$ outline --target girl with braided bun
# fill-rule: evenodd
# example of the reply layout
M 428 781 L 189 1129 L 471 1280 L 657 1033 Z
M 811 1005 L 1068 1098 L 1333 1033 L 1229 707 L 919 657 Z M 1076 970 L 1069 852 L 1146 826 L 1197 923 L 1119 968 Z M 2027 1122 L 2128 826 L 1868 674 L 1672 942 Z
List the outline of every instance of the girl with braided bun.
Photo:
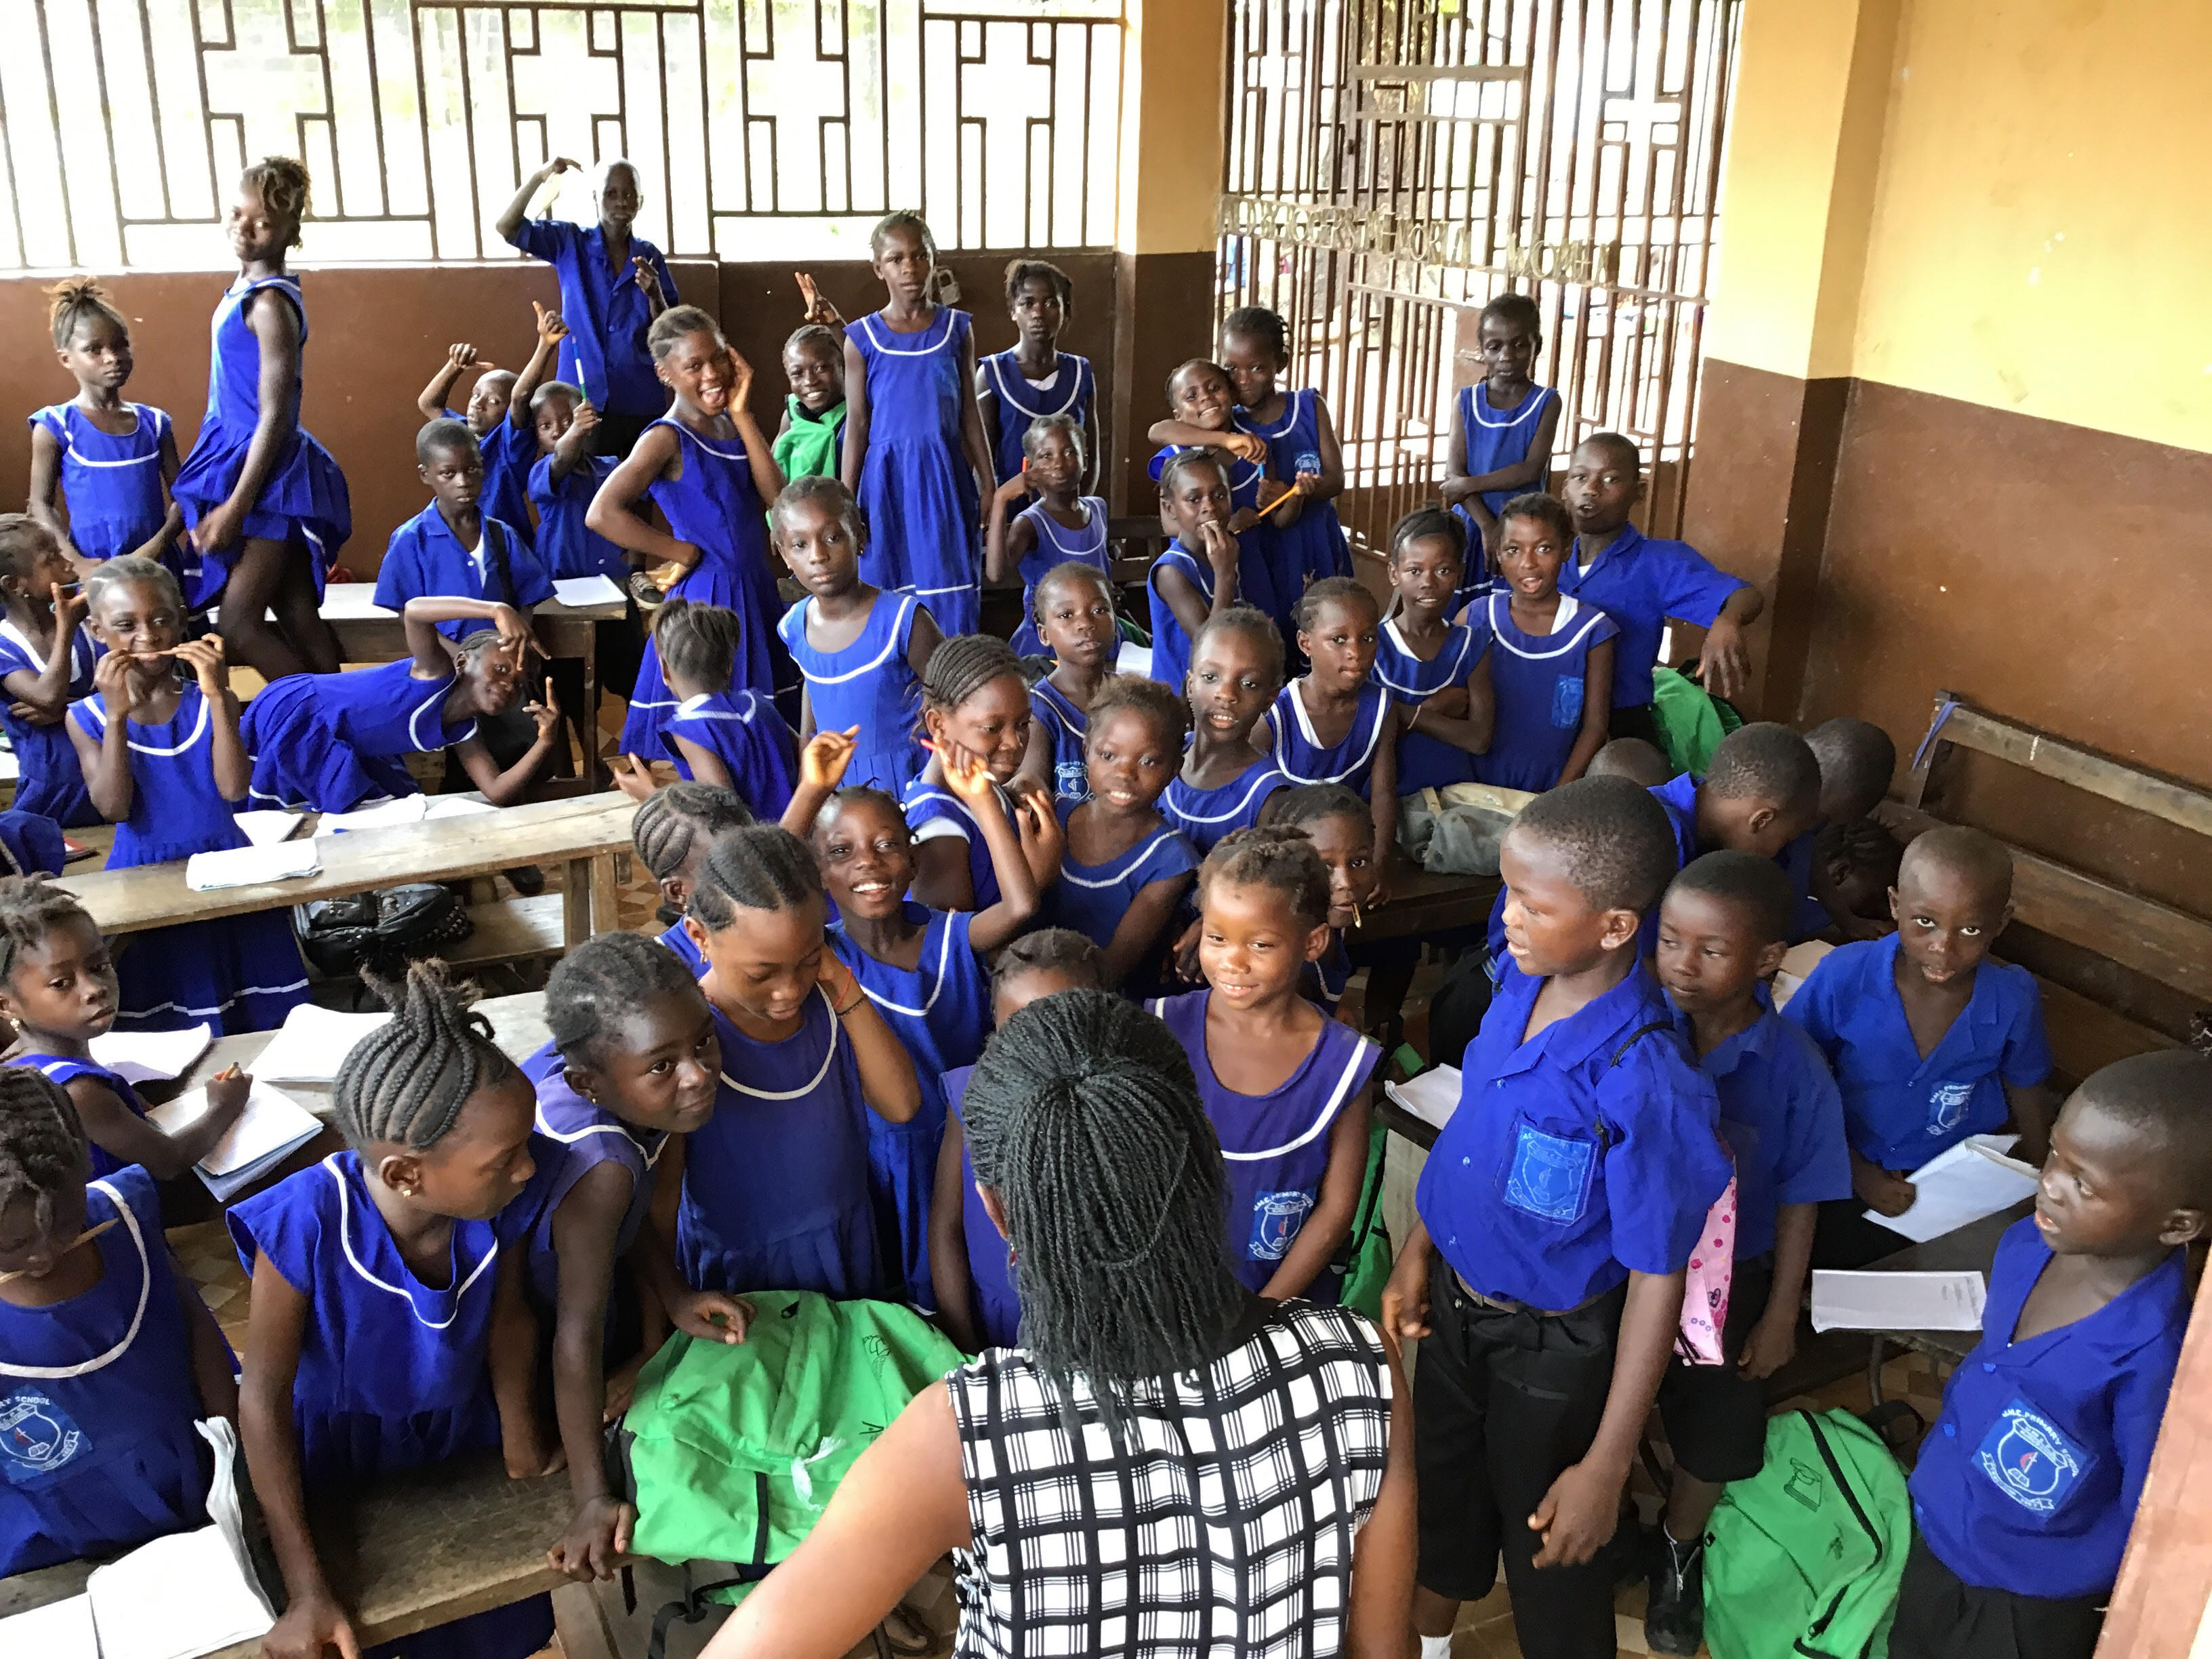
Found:
M 129 1549 L 157 1536 L 204 1526 L 209 1474 L 195 1419 L 238 1415 L 231 1353 L 190 1276 L 177 1264 L 162 1236 L 159 1193 L 146 1170 L 131 1167 L 93 1176 L 87 1139 L 67 1092 L 35 1068 L 0 1067 L 0 1577 Z
M 1410 1407 L 1393 1352 L 1370 1322 L 1345 1309 L 1263 1300 L 1240 1284 L 1222 1249 L 1224 1159 L 1182 1048 L 1159 1021 L 1111 994 L 1070 989 L 1030 1004 L 1001 1026 L 967 1082 L 963 1105 L 982 1202 L 1010 1243 L 1022 1306 L 1021 1348 L 992 1350 L 921 1393 L 848 1472 L 811 1535 L 743 1604 L 708 1648 L 706 1658 L 837 1659 L 945 1552 L 958 1552 L 962 1609 L 957 1654 L 1096 1653 L 1167 1659 L 1228 1650 L 1251 1659 L 1408 1652 L 1415 1535 Z
M 1005 641 L 981 634 L 947 639 L 932 655 L 922 677 L 922 719 L 933 757 L 901 802 L 917 849 L 915 898 L 932 909 L 969 911 L 988 908 L 1002 896 L 988 844 L 975 809 L 946 785 L 946 765 L 970 757 L 985 769 L 1009 817 L 1023 812 L 1034 818 L 1023 843 L 1038 887 L 1049 887 L 1059 873 L 1059 836 L 1045 830 L 1043 821 L 1054 816 L 1048 786 L 1020 772 L 1028 751 L 1032 718 L 1029 690 L 1018 661 Z
M 268 1659 L 319 1659 L 331 1649 L 350 1659 L 362 1650 L 328 1582 L 307 1522 L 307 1496 L 498 1444 L 511 1478 L 550 1474 L 561 1457 L 535 1421 L 532 1370 L 537 1340 L 526 1296 L 526 1241 L 560 1158 L 532 1136 L 534 1100 L 530 1080 L 494 1042 L 489 1021 L 469 1007 L 475 993 L 435 961 L 411 964 L 404 982 L 376 982 L 393 1016 L 348 1053 L 333 1085 L 336 1120 L 349 1147 L 227 1212 L 228 1231 L 252 1279 L 251 1320 L 241 1395 L 241 1433 L 253 1486 L 265 1512 L 289 1603 L 262 1646 Z M 550 1602 L 543 1595 L 450 1623 L 369 1651 L 423 1659 L 520 1659 L 550 1641 Z
M 866 1116 L 904 1125 L 922 1109 L 913 1060 L 824 937 L 827 908 L 820 871 L 806 844 L 781 826 L 757 825 L 721 833 L 708 848 L 686 912 L 685 930 L 709 966 L 701 986 L 711 1006 L 722 1061 L 714 1114 L 661 1157 L 655 1185 L 677 1195 L 676 1251 L 684 1285 L 720 1297 L 700 1312 L 741 1325 L 745 1312 L 727 1293 L 748 1290 L 809 1290 L 836 1297 L 877 1297 L 885 1285 L 869 1187 Z

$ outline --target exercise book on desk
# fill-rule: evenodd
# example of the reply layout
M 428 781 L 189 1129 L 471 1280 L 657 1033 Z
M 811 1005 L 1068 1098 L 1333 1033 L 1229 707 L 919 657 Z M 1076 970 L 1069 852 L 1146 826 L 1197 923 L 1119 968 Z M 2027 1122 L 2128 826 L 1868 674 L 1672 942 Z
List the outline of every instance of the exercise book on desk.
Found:
M 100 1659 L 100 1650 L 93 1618 L 90 1595 L 82 1594 L 0 1620 L 0 1652 L 13 1659 L 17 1656 L 36 1656 L 36 1659 Z
M 1385 1083 L 1386 1095 L 1401 1108 L 1437 1130 L 1443 1128 L 1460 1103 L 1462 1075 L 1456 1067 L 1438 1065 L 1405 1083 Z
M 1917 1194 L 1913 1205 L 1899 1216 L 1886 1216 L 1870 1208 L 1864 1212 L 1865 1218 L 1917 1243 L 1924 1243 L 2033 1197 L 2039 1183 L 2039 1172 L 2008 1155 L 2017 1138 L 2010 1135 L 1974 1135 L 1949 1148 L 1909 1175 Z
M 111 1032 L 91 1038 L 89 1047 L 93 1060 L 133 1084 L 170 1081 L 184 1074 L 213 1044 L 212 1027 L 204 1024 L 183 1030 L 137 1032 Z
M 400 798 L 347 813 L 325 814 L 319 819 L 314 834 L 317 839 L 349 832 L 410 825 L 427 822 L 495 812 L 499 810 L 477 793 L 459 793 L 448 795 L 415 795 Z
M 218 1202 L 224 1202 L 270 1171 L 321 1131 L 321 1121 L 295 1100 L 256 1079 L 252 1082 L 245 1110 L 214 1148 L 195 1165 L 195 1171 Z M 198 1121 L 209 1109 L 208 1091 L 203 1086 L 148 1112 L 148 1121 L 173 1137 Z
M 362 1039 L 391 1018 L 386 1012 L 345 1013 L 305 1003 L 292 1009 L 272 1040 L 246 1068 L 258 1079 L 329 1083 L 334 1080 L 346 1056 Z
M 603 573 L 583 577 L 556 580 L 552 584 L 557 601 L 564 605 L 580 609 L 597 605 L 618 605 L 624 603 L 625 594 Z
M 320 870 L 319 854 L 313 841 L 240 848 L 192 854 L 186 861 L 185 875 L 187 886 L 194 891 L 206 891 L 313 876 Z

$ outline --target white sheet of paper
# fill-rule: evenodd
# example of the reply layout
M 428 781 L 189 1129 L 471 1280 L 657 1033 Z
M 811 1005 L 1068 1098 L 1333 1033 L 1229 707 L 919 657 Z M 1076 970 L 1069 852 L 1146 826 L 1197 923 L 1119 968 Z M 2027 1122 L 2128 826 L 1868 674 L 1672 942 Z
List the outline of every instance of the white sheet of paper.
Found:
M 134 1084 L 172 1080 L 186 1072 L 212 1045 L 212 1027 L 204 1024 L 177 1031 L 111 1032 L 91 1038 L 89 1046 L 93 1060 Z
M 1891 1218 L 1867 1209 L 1864 1218 L 1917 1243 L 1924 1243 L 2034 1196 L 2039 1176 L 2009 1158 L 2001 1162 L 1984 1152 L 2002 1154 L 2009 1151 L 2016 1138 L 2007 1135 L 1969 1136 L 1911 1174 L 1917 1194 L 1914 1205 L 1902 1215 Z
M 579 608 L 599 605 L 620 605 L 624 598 L 623 592 L 605 574 L 596 574 L 586 577 L 554 580 L 553 586 L 556 599 L 564 605 Z
M 410 825 L 427 821 L 498 811 L 478 792 L 446 795 L 415 795 L 400 798 L 347 813 L 325 814 L 318 821 L 314 839 L 343 833 Z
M 280 843 L 289 839 L 306 817 L 304 812 L 276 809 L 258 809 L 234 813 L 234 819 L 252 845 L 258 847 Z
M 1824 940 L 1804 940 L 1789 950 L 1772 981 L 1771 989 L 1776 1010 L 1781 1010 L 1822 958 L 1836 947 Z
M 1115 663 L 1115 672 L 1143 678 L 1150 678 L 1152 656 L 1152 649 L 1125 640 L 1120 643 Z
M 312 840 L 195 854 L 186 860 L 185 880 L 191 890 L 204 891 L 312 876 L 319 871 L 319 854 Z
M 424 821 L 430 821 L 497 812 L 500 809 L 483 799 L 480 793 L 424 797 L 428 803 L 423 812 Z
M 37 1659 L 100 1659 L 100 1650 L 94 1626 L 90 1596 L 82 1594 L 0 1620 L 0 1652 L 10 1656 L 37 1656 Z
M 1813 1273 L 1812 1323 L 1818 1333 L 1832 1329 L 1978 1331 L 1980 1328 L 1987 1289 L 1980 1272 L 1903 1272 L 1816 1270 Z
M 346 1055 L 362 1038 L 389 1020 L 388 1012 L 344 1013 L 307 1004 L 293 1008 L 274 1038 L 247 1067 L 257 1079 L 272 1081 L 328 1082 L 333 1080 Z
M 319 612 L 326 620 L 396 617 L 399 613 L 374 603 L 375 584 L 372 582 L 330 584 L 326 588 Z
M 232 1127 L 197 1167 L 205 1174 L 221 1177 L 303 1143 L 320 1131 L 320 1121 L 289 1097 L 255 1079 L 251 1084 L 246 1108 Z M 172 1137 L 198 1121 L 208 1109 L 208 1091 L 203 1086 L 147 1112 L 147 1120 Z
M 1440 1065 L 1404 1083 L 1391 1082 L 1385 1085 L 1389 1097 L 1407 1112 L 1441 1131 L 1460 1103 L 1462 1079 L 1459 1069 Z
M 158 1538 L 92 1573 L 87 1585 L 101 1659 L 189 1659 L 267 1634 L 275 1620 L 244 1576 L 220 1525 Z

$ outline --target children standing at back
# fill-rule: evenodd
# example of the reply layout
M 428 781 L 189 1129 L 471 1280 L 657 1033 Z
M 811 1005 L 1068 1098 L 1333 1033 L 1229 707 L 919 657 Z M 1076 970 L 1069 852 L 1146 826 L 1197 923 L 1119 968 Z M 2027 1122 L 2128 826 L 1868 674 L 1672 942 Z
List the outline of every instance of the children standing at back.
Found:
M 1249 305 L 1233 311 L 1222 325 L 1221 360 L 1237 392 L 1237 427 L 1267 443 L 1267 469 L 1270 477 L 1296 484 L 1289 495 L 1270 513 L 1276 592 L 1286 605 L 1311 580 L 1352 574 L 1350 551 L 1334 505 L 1346 483 L 1340 446 L 1327 405 L 1312 388 L 1279 389 L 1278 379 L 1289 367 L 1286 325 L 1279 313 Z
M 852 781 L 902 796 L 926 764 L 916 731 L 921 720 L 922 676 L 944 638 L 936 621 L 911 592 L 888 592 L 860 577 L 866 530 L 855 498 L 836 477 L 817 476 L 794 480 L 778 497 L 770 517 L 776 549 L 806 595 L 782 615 L 777 630 L 803 678 L 799 734 L 803 742 L 822 731 L 850 732 L 855 740 Z
M 28 1066 L 0 1067 L 0 1569 L 8 1577 L 88 1557 L 111 1557 L 156 1537 L 205 1525 L 204 1450 L 195 1419 L 237 1417 L 238 1398 L 228 1348 L 191 1280 L 164 1240 L 159 1193 L 144 1170 L 93 1170 L 79 1117 L 62 1088 Z
M 1826 955 L 1788 1002 L 1786 1015 L 1805 1030 L 1829 1060 L 1842 1090 L 1856 1199 L 1824 1206 L 1814 1260 L 1820 1267 L 1857 1267 L 1897 1249 L 1897 1235 L 1862 1218 L 1861 1206 L 1900 1216 L 1916 1201 L 1910 1173 L 1969 1135 L 2000 1130 L 2009 1117 L 2021 1133 L 2018 1157 L 2040 1165 L 2047 1152 L 2051 1109 L 2044 1086 L 2052 1067 L 2035 979 L 2025 968 L 1985 959 L 2011 915 L 2011 858 L 2001 844 L 1974 829 L 1944 826 L 1924 832 L 1907 846 L 1890 902 L 1899 931 L 1886 939 L 1846 944 Z
M 473 386 L 464 414 L 458 416 L 445 402 L 458 376 L 478 362 L 476 347 L 464 343 L 451 346 L 447 361 L 418 396 L 416 405 L 425 422 L 462 417 L 480 445 L 486 470 L 482 503 L 486 513 L 510 526 L 525 544 L 536 546 L 529 514 L 528 477 L 540 450 L 532 415 L 536 398 L 568 327 L 559 314 L 533 300 L 537 343 L 522 372 L 487 368 Z
M 1406 516 L 1392 532 L 1388 568 L 1397 599 L 1396 613 L 1382 622 L 1371 675 L 1398 702 L 1402 712 L 1395 789 L 1401 796 L 1474 781 L 1475 764 L 1491 741 L 1493 717 L 1486 630 L 1453 620 L 1452 601 L 1460 586 L 1466 559 L 1465 527 L 1450 514 L 1429 507 Z
M 1301 971 L 1328 948 L 1329 874 L 1309 840 L 1295 830 L 1233 831 L 1208 854 L 1199 877 L 1199 963 L 1209 988 L 1149 1004 L 1183 1045 L 1226 1160 L 1226 1245 L 1234 1273 L 1248 1289 L 1270 1299 L 1339 1300 L 1342 1282 L 1329 1264 L 1349 1235 L 1366 1164 L 1378 1045 L 1324 1014 L 1299 993 Z
M 920 214 L 901 210 L 885 216 L 871 232 L 872 267 L 888 289 L 887 306 L 848 327 L 844 349 L 848 416 L 841 477 L 861 505 L 875 539 L 870 574 L 878 587 L 911 589 L 950 636 L 975 632 L 980 615 L 981 506 L 998 488 L 992 449 L 976 404 L 975 348 L 969 313 L 939 306 L 929 297 L 937 246 Z
M 1737 1188 L 1735 1260 L 1719 1366 L 1670 1362 L 1657 1401 L 1675 1466 L 1661 1530 L 1652 1541 L 1644 1635 L 1653 1652 L 1692 1656 L 1699 1650 L 1703 1628 L 1702 1553 L 1707 1523 L 1726 1484 L 1756 1475 L 1764 1463 L 1765 1409 L 1761 1382 L 1792 1358 L 1819 1204 L 1849 1196 L 1850 1179 L 1840 1097 L 1825 1060 L 1808 1037 L 1761 1001 L 1760 989 L 1779 966 L 1788 943 L 1796 896 L 1778 866 L 1749 853 L 1721 851 L 1698 857 L 1674 878 L 1661 904 L 1656 971 L 1675 1011 L 1677 1029 L 1717 1093 L 1721 1134 L 1734 1154 Z
M 1915 1528 L 1888 1643 L 1898 1659 L 2089 1659 L 2098 1641 L 2179 1359 L 2191 1301 L 2186 1247 L 2204 1236 L 2212 1206 L 2212 1146 L 2203 1106 L 2212 1093 L 2212 1062 L 2198 1053 L 2164 1052 L 2124 1059 L 2094 1073 L 2068 1101 L 2053 1129 L 2032 1218 L 2015 1223 L 2000 1242 L 1990 1277 L 1981 1341 L 1951 1376 L 1938 1421 L 1923 1441 L 1910 1484 Z
M 1535 386 L 1531 376 L 1542 345 L 1541 313 L 1534 298 L 1508 292 L 1486 304 L 1477 321 L 1484 378 L 1461 390 L 1455 400 L 1443 498 L 1466 521 L 1472 534 L 1462 592 L 1469 601 L 1490 588 L 1504 507 L 1515 495 L 1546 489 L 1562 402 L 1555 388 Z
M 848 409 L 844 382 L 844 349 L 839 330 L 811 319 L 795 330 L 784 344 L 781 361 L 790 389 L 772 451 L 779 471 L 788 483 L 807 477 L 840 477 Z
M 792 732 L 768 696 L 735 684 L 732 675 L 742 647 L 742 626 L 735 612 L 718 605 L 670 599 L 653 621 L 652 640 L 667 688 L 679 700 L 659 732 L 664 755 L 673 761 L 679 776 L 718 785 L 736 793 L 758 818 L 780 817 L 791 799 L 798 770 L 798 751 Z M 633 757 L 634 768 L 617 779 L 626 792 L 641 796 L 649 778 L 641 757 Z
M 1467 612 L 1469 620 L 1484 619 L 1495 647 L 1488 655 L 1495 710 L 1491 743 L 1474 764 L 1474 778 L 1486 784 L 1539 793 L 1583 776 L 1608 738 L 1619 628 L 1604 611 L 1559 592 L 1559 574 L 1573 541 L 1573 524 L 1564 505 L 1550 495 L 1531 493 L 1515 496 L 1500 509 L 1497 528 L 1495 586 Z
M 1380 608 L 1367 588 L 1352 578 L 1328 578 L 1309 587 L 1296 606 L 1297 647 L 1310 665 L 1308 672 L 1283 687 L 1271 712 L 1274 763 L 1292 784 L 1340 784 L 1371 801 L 1378 855 L 1387 858 L 1395 843 L 1398 815 L 1397 747 L 1402 719 L 1394 701 L 1372 678 L 1381 627 Z
M 87 610 L 74 570 L 54 536 L 27 514 L 0 514 L 0 598 L 6 608 L 0 623 L 0 720 L 18 765 L 13 809 L 42 815 L 65 828 L 99 823 L 64 724 L 68 705 L 92 692 L 97 648 L 79 625 Z
M 1024 585 L 1023 617 L 1010 641 L 1018 656 L 1028 657 L 1043 652 L 1034 617 L 1036 586 L 1046 572 L 1070 561 L 1085 564 L 1110 578 L 1107 509 L 1103 498 L 1077 494 L 1086 468 L 1083 428 L 1067 415 L 1041 416 L 1022 435 L 1018 453 L 1022 465 L 1005 477 L 992 501 L 986 526 L 984 580 L 994 583 L 1005 580 L 1010 568 L 1018 569 Z M 1004 515 L 1033 490 L 1038 499 L 1008 520 Z
M 1615 1650 L 1613 1540 L 1628 1471 L 1674 1345 L 1690 1252 L 1729 1178 L 1712 1085 L 1686 1058 L 1661 989 L 1638 963 L 1638 927 L 1675 867 L 1665 816 L 1646 792 L 1623 780 L 1585 779 L 1540 796 L 1523 809 L 1501 847 L 1510 965 L 1463 1063 L 1463 1098 L 1432 1149 L 1416 1193 L 1420 1219 L 1404 1244 L 1382 1298 L 1382 1319 L 1401 1338 L 1425 1338 L 1413 1389 L 1422 1523 L 1414 1619 L 1425 1659 L 1443 1659 L 1459 1603 L 1489 1593 L 1501 1553 L 1522 1646 L 1541 1659 L 1610 1659 Z
M 1289 785 L 1253 734 L 1281 688 L 1284 643 L 1272 620 L 1252 606 L 1238 605 L 1216 614 L 1202 625 L 1193 641 L 1183 695 L 1192 714 L 1193 736 L 1182 767 L 1160 799 L 1161 815 L 1204 855 L 1232 830 L 1250 827 L 1274 792 Z
M 28 513 L 55 538 L 80 574 L 92 562 L 131 553 L 176 564 L 176 544 L 184 516 L 168 492 L 179 468 L 173 429 L 165 410 L 125 401 L 121 395 L 134 367 L 128 324 L 95 280 L 80 277 L 47 288 L 52 340 L 58 359 L 78 382 L 78 393 L 69 403 L 39 410 L 28 418 L 33 431 Z M 67 519 L 54 511 L 58 494 Z
M 977 910 L 997 902 L 1001 895 L 978 819 L 967 804 L 946 787 L 946 765 L 966 756 L 979 759 L 989 772 L 1006 810 L 1052 814 L 1051 793 L 1035 778 L 1018 777 L 1028 751 L 1031 719 L 1027 687 L 1018 660 L 1004 642 L 988 635 L 971 635 L 948 641 L 933 654 L 923 677 L 923 718 L 933 757 L 901 801 L 916 846 L 915 897 L 932 909 Z M 1057 848 L 1048 863 L 1040 851 L 1031 866 L 1041 888 L 1051 884 L 1058 872 Z
M 248 798 L 252 767 L 240 735 L 238 702 L 228 687 L 222 638 L 185 641 L 184 602 L 172 572 L 149 560 L 123 556 L 101 564 L 86 581 L 88 625 L 106 652 L 95 670 L 94 695 L 71 705 L 69 732 L 94 807 L 118 829 L 106 865 L 111 870 L 185 859 L 194 854 L 248 845 L 232 813 Z M 307 994 L 307 977 L 288 917 L 281 911 L 263 911 L 137 933 L 121 960 L 118 1024 L 129 1030 L 181 1028 L 204 1021 L 225 1034 L 276 1028 Z
M 1113 591 L 1107 576 L 1090 564 L 1071 561 L 1047 570 L 1034 588 L 1035 622 L 1043 647 L 1054 658 L 1054 668 L 1030 688 L 1032 726 L 1024 770 L 1030 776 L 1050 780 L 1056 799 L 1073 802 L 1087 799 L 1090 790 L 1085 753 L 1091 702 L 1112 671 L 1120 645 Z
M 1006 269 L 1006 292 L 1018 339 L 1014 347 L 981 358 L 975 383 L 983 428 L 992 447 L 1002 489 L 1022 472 L 1030 426 L 1041 418 L 1064 421 L 1073 428 L 1079 448 L 1076 489 L 1096 486 L 1101 450 L 1094 374 L 1088 359 L 1058 350 L 1057 339 L 1072 314 L 1072 285 L 1064 270 L 1047 261 L 1017 258 Z

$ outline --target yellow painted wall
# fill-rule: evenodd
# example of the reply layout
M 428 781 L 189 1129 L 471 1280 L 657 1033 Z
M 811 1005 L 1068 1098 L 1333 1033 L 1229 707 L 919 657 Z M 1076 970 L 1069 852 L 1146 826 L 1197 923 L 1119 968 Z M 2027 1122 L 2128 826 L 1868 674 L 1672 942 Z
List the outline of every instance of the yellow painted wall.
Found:
M 1223 170 L 1224 125 L 1222 117 L 1228 0 L 1128 0 L 1130 40 L 1126 61 L 1116 246 L 1126 253 L 1148 254 L 1210 252 L 1216 246 L 1217 201 Z

